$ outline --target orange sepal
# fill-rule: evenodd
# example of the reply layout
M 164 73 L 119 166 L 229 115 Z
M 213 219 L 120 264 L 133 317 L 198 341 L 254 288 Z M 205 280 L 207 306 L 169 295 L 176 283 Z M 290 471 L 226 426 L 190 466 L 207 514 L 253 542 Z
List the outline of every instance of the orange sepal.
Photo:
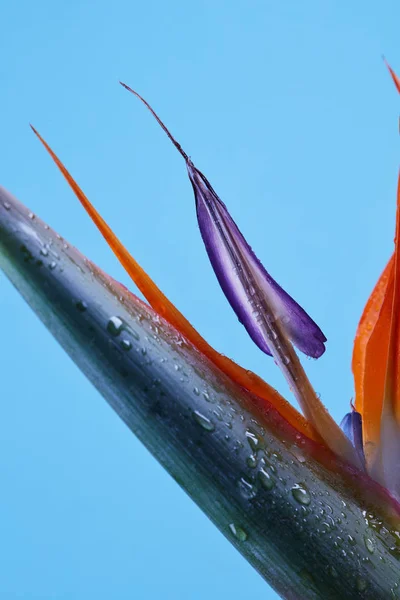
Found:
M 386 375 L 384 401 L 384 410 L 395 417 L 399 425 L 400 423 L 400 171 L 399 173 L 397 195 L 397 207 L 396 222 L 395 245 L 393 273 L 394 286 L 391 310 L 390 337 L 389 351 Z
M 392 257 L 379 279 L 366 305 L 359 323 L 355 339 L 352 362 L 352 367 L 355 383 L 355 408 L 362 415 L 363 423 L 363 433 L 366 456 L 368 461 L 369 449 L 371 453 L 379 440 L 380 434 L 380 420 L 383 402 L 390 335 L 390 328 L 393 300 L 394 278 L 393 266 L 395 257 Z
M 58 167 L 79 200 L 107 242 L 122 265 L 153 308 L 158 313 L 163 317 L 190 341 L 200 352 L 206 356 L 222 371 L 231 379 L 241 386 L 272 405 L 288 422 L 300 432 L 312 439 L 319 439 L 313 428 L 301 414 L 273 388 L 258 376 L 250 371 L 246 370 L 227 357 L 222 355 L 209 345 L 206 341 L 161 291 L 130 254 L 90 202 L 73 178 L 49 146 L 32 125 L 32 129 L 44 146 Z
M 372 455 L 379 441 L 381 432 L 381 416 L 387 396 L 393 394 L 393 386 L 397 387 L 397 365 L 399 361 L 394 359 L 393 353 L 398 354 L 398 342 L 393 341 L 393 336 L 399 336 L 397 324 L 396 308 L 400 295 L 394 291 L 400 285 L 398 271 L 399 271 L 397 255 L 399 251 L 398 223 L 396 226 L 395 253 L 390 259 L 376 285 L 366 305 L 359 323 L 355 339 L 352 361 L 352 367 L 355 384 L 355 409 L 361 413 L 363 421 L 363 434 L 367 463 L 369 453 Z M 384 60 L 398 92 L 400 93 L 400 80 L 385 59 Z M 397 213 L 399 213 L 399 190 L 398 193 L 398 206 Z M 400 412 L 398 407 L 395 412 Z
M 397 193 L 397 205 L 395 251 L 374 289 L 363 312 L 356 334 L 352 363 L 356 391 L 355 408 L 362 415 L 364 444 L 367 461 L 373 456 L 380 440 L 382 411 L 395 417 L 400 424 L 400 175 Z
M 387 62 L 385 58 L 384 61 L 390 73 L 397 90 L 400 94 L 400 80 L 399 78 L 390 66 L 388 62 Z

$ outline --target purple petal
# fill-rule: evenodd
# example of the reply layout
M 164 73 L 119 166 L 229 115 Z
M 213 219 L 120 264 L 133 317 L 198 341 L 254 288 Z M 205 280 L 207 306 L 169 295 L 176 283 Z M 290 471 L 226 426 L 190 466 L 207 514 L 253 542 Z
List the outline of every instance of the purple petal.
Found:
M 325 350 L 324 342 L 326 338 L 318 326 L 298 304 L 277 283 L 267 272 L 246 241 L 228 212 L 226 207 L 203 174 L 187 159 L 188 172 L 194 190 L 199 227 L 209 258 L 222 289 L 235 312 L 253 340 L 263 351 L 269 354 L 268 341 L 260 321 L 260 309 L 255 301 L 256 296 L 265 298 L 273 310 L 275 318 L 281 321 L 288 336 L 300 351 L 311 357 L 319 358 Z
M 356 411 L 353 408 L 351 412 L 346 414 L 342 420 L 340 426 L 346 436 L 351 442 L 353 446 L 364 463 L 365 461 L 363 445 L 362 423 L 362 419 L 361 414 Z
M 310 357 L 317 358 L 324 354 L 326 338 L 321 330 L 302 308 L 283 290 L 264 268 L 244 238 L 223 204 L 204 175 L 194 166 L 191 160 L 171 134 L 148 103 L 136 92 L 123 83 L 122 85 L 139 98 L 148 108 L 185 160 L 195 196 L 197 216 L 200 230 L 208 255 L 221 287 L 238 318 L 259 348 L 266 353 L 271 354 L 269 347 L 269 333 L 272 327 L 266 326 L 266 315 L 270 315 L 282 325 L 286 334 L 298 349 Z

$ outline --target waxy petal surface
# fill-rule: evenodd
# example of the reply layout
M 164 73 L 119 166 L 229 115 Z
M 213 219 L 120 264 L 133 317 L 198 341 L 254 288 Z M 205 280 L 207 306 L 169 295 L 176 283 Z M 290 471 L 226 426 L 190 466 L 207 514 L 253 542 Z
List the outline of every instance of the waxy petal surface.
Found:
M 265 297 L 273 309 L 275 317 L 281 321 L 288 336 L 300 351 L 309 356 L 319 358 L 325 350 L 324 342 L 326 338 L 318 326 L 289 294 L 283 290 L 265 269 L 248 244 L 230 215 L 225 205 L 217 195 L 204 175 L 188 160 L 187 164 L 189 176 L 194 190 L 199 227 L 209 258 L 222 289 L 233 309 L 255 343 L 266 353 L 271 354 L 263 329 L 260 325 L 259 313 L 260 309 L 255 302 L 255 289 L 258 289 L 260 295 Z

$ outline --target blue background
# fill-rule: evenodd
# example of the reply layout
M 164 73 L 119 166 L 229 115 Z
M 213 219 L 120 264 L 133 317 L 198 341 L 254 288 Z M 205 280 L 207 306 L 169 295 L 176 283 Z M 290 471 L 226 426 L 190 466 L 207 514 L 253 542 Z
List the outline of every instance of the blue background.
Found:
M 207 175 L 267 268 L 320 324 L 328 338 L 328 350 L 321 360 L 305 362 L 312 381 L 336 420 L 347 411 L 354 391 L 350 367 L 353 336 L 364 302 L 392 250 L 398 161 L 398 98 L 382 62 L 382 52 L 400 71 L 399 0 L 337 2 L 333 0 L 249 1 L 200 0 L 194 3 L 177 0 L 137 2 L 131 0 L 50 2 L 26 0 L 2 3 L 0 47 L 0 182 L 112 276 L 129 285 L 129 280 L 29 129 L 31 121 L 56 150 L 93 202 L 160 287 L 214 346 L 260 374 L 289 397 L 286 385 L 273 363 L 254 346 L 227 305 L 214 277 L 197 231 L 192 193 L 182 160 L 142 105 L 117 84 L 120 78 L 141 92 L 153 105 L 198 166 Z M 277 597 L 138 442 L 65 355 L 6 280 L 0 274 L 1 354 L 0 451 L 0 599 L 162 598 L 176 600 L 257 597 Z

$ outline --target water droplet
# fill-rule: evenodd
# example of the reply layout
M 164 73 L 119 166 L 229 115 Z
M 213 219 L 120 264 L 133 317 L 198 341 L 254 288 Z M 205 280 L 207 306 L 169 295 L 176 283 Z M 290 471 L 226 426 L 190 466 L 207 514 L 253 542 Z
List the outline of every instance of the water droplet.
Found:
M 344 541 L 342 537 L 341 536 L 337 536 L 334 542 L 334 546 L 337 547 L 341 547 Z
M 276 475 L 277 473 L 277 468 L 272 464 L 267 461 L 265 461 L 265 464 L 271 472 L 272 473 Z
M 109 319 L 107 326 L 107 329 L 109 333 L 115 337 L 116 337 L 121 333 L 123 326 L 123 322 L 119 317 L 115 316 L 114 316 Z
M 52 270 L 54 270 L 56 267 L 57 266 L 55 261 L 52 261 L 49 265 L 49 269 Z
M 28 215 L 29 219 L 33 220 L 35 217 L 35 216 L 31 211 Z
M 392 530 L 391 532 L 393 535 L 399 539 L 400 539 L 400 532 L 396 530 Z
M 145 347 L 142 347 L 141 350 L 142 355 L 146 355 L 147 353 L 147 351 Z
M 255 468 L 257 465 L 257 459 L 256 455 L 252 454 L 246 460 L 247 465 L 251 468 Z
M 329 522 L 325 521 L 321 523 L 321 533 L 326 534 L 331 532 L 332 528 L 331 524 Z
M 222 411 L 221 407 L 217 406 L 215 410 L 213 410 L 213 413 L 219 421 L 223 421 L 224 415 Z
M 348 543 L 352 546 L 355 546 L 357 543 L 355 539 L 352 535 L 348 535 L 347 538 Z
M 303 486 L 299 484 L 295 484 L 292 488 L 292 494 L 295 500 L 301 504 L 307 506 L 311 503 L 311 498 L 310 494 L 307 489 Z
M 45 224 L 44 227 L 45 230 L 49 230 L 49 225 Z
M 197 422 L 200 425 L 207 431 L 211 432 L 215 430 L 215 426 L 213 422 L 198 411 L 195 411 L 192 413 L 194 418 Z
M 199 388 L 195 387 L 193 389 L 194 394 L 198 396 L 200 395 L 200 392 Z
M 262 469 L 258 472 L 258 477 L 261 484 L 263 488 L 267 490 L 271 490 L 274 486 L 275 484 L 274 480 L 266 470 Z
M 122 349 L 126 351 L 127 351 L 131 350 L 132 346 L 131 342 L 129 340 L 125 339 L 122 339 L 120 343 Z
M 396 560 L 400 560 L 400 550 L 398 546 L 391 546 L 387 548 L 389 552 Z
M 372 554 L 373 554 L 375 549 L 373 541 L 368 537 L 366 536 L 364 536 L 364 540 L 365 546 L 369 553 Z
M 234 524 L 235 523 L 230 523 L 232 524 L 229 524 L 229 528 L 232 533 L 235 537 L 237 539 L 242 542 L 246 541 L 248 537 L 247 533 L 240 527 Z
M 48 257 L 48 252 L 47 248 L 43 247 L 42 249 L 41 247 L 40 254 L 46 257 L 47 255 Z
M 261 450 L 265 448 L 265 443 L 262 437 L 260 436 L 255 432 L 251 429 L 246 430 L 246 437 L 250 447 L 253 452 L 255 452 Z
M 251 499 L 255 497 L 257 494 L 257 488 L 250 483 L 250 482 L 243 478 L 241 478 L 238 483 L 239 489 L 240 491 L 242 496 L 247 499 Z
M 75 305 L 78 311 L 81 312 L 85 312 L 88 306 L 87 305 L 85 301 L 80 300 L 78 301 L 77 301 Z
M 6 210 L 10 210 L 11 206 L 8 202 L 4 202 L 3 205 Z

